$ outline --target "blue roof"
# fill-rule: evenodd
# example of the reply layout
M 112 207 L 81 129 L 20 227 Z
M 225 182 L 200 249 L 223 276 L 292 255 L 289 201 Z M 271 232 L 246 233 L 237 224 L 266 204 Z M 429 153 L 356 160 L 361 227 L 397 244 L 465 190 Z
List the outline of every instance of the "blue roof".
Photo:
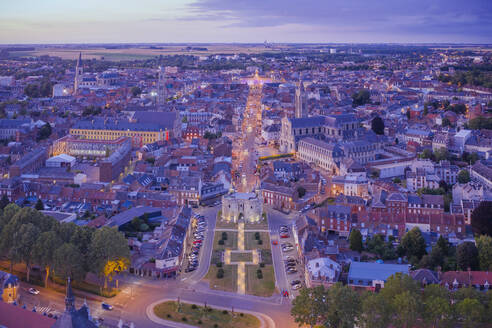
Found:
M 392 275 L 399 272 L 406 274 L 410 273 L 409 272 L 409 265 L 389 264 L 384 264 L 369 262 L 352 262 L 349 270 L 348 279 L 356 281 L 359 280 L 381 280 L 385 281 Z

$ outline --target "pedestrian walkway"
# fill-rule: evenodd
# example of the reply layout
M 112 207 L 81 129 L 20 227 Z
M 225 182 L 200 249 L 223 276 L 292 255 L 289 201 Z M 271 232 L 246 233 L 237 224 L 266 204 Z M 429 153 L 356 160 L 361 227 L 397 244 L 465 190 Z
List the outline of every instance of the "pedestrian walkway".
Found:
M 238 222 L 238 250 L 242 251 L 243 250 L 245 249 L 244 242 L 244 222 L 240 222 L 239 224 Z
M 237 290 L 238 294 L 244 295 L 245 293 L 246 295 L 246 265 L 244 262 L 240 262 L 239 264 L 238 262 L 238 275 Z

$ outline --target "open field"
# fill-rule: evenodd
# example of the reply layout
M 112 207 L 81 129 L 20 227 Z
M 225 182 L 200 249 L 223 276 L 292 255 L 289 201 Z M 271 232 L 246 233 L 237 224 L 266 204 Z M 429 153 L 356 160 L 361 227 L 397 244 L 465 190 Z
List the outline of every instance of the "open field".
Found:
M 242 53 L 252 54 L 266 52 L 278 52 L 279 50 L 268 48 L 261 44 L 254 45 L 242 44 L 206 44 L 180 45 L 172 44 L 170 45 L 156 45 L 151 47 L 151 45 L 128 45 L 128 47 L 121 45 L 114 47 L 107 48 L 103 46 L 75 45 L 65 46 L 51 46 L 35 47 L 35 51 L 18 52 L 13 55 L 22 57 L 29 56 L 41 56 L 45 55 L 56 56 L 65 59 L 70 59 L 75 60 L 81 51 L 84 59 L 99 59 L 103 58 L 112 61 L 137 60 L 143 60 L 153 58 L 158 56 L 177 55 L 189 55 L 204 56 L 216 54 L 228 54 L 232 55 Z M 188 45 L 192 49 L 187 49 Z
M 257 265 L 246 265 L 246 293 L 251 295 L 267 297 L 272 296 L 275 290 L 275 282 L 274 269 L 272 265 L 266 265 L 262 268 Z M 258 280 L 256 271 L 259 269 L 262 269 L 263 278 Z
M 258 240 L 255 239 L 255 232 L 245 232 L 245 248 L 246 250 L 259 249 L 270 249 L 270 240 L 269 233 L 267 232 L 260 232 L 260 240 L 262 240 L 262 244 L 260 245 L 258 244 Z
M 237 292 L 237 265 L 223 265 L 222 268 L 224 270 L 224 274 L 223 278 L 217 278 L 217 273 L 219 269 L 216 265 L 210 265 L 209 271 L 204 279 L 209 281 L 209 285 L 211 289 L 221 290 L 231 292 Z
M 159 317 L 163 319 L 206 328 L 222 327 L 251 328 L 260 327 L 260 322 L 258 318 L 250 314 L 234 312 L 234 315 L 229 311 L 220 310 L 209 307 L 205 308 L 201 306 L 185 303 L 181 303 L 178 308 L 177 302 L 173 301 L 170 301 L 161 303 L 154 307 L 154 313 Z
M 226 231 L 227 239 L 225 240 L 223 245 L 219 245 L 219 240 L 223 239 L 222 238 L 223 232 L 219 231 L 216 231 L 214 235 L 214 244 L 213 249 L 222 251 L 226 249 L 230 249 L 234 250 L 237 249 L 237 240 L 238 234 L 239 233 L 230 231 Z

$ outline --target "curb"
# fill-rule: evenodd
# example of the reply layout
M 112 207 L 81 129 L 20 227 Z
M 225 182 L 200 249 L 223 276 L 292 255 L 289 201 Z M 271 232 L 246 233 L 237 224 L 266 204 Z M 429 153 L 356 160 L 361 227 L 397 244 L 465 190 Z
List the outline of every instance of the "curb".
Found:
M 157 305 L 164 302 L 169 301 L 175 301 L 178 299 L 162 299 L 149 305 L 146 309 L 146 313 L 148 318 L 155 323 L 163 325 L 167 325 L 172 327 L 181 328 L 193 328 L 197 326 L 195 326 L 184 324 L 159 318 L 154 313 L 153 308 Z M 268 315 L 261 313 L 247 310 L 239 309 L 238 307 L 237 312 L 247 313 L 254 316 L 258 318 L 260 322 L 260 328 L 276 328 L 275 322 Z M 206 305 L 216 309 L 225 310 L 230 310 L 229 308 L 218 306 L 209 303 Z M 205 304 L 201 302 L 192 302 L 180 299 L 180 302 L 184 303 L 201 305 L 202 306 Z

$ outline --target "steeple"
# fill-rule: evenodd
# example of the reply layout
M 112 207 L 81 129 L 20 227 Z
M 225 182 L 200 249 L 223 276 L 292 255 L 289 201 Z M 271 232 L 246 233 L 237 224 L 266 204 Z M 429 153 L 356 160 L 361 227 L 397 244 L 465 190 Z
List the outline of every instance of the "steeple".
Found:
M 300 75 L 299 81 L 296 85 L 295 100 L 295 117 L 298 118 L 307 117 L 307 104 L 304 86 L 302 81 L 302 77 Z
M 82 65 L 84 64 L 82 62 L 81 51 L 77 60 L 75 73 L 74 86 L 74 94 L 77 94 L 79 87 L 79 83 L 81 78 L 83 74 L 83 69 Z
M 81 52 L 79 52 L 79 55 L 76 66 L 79 67 L 83 66 L 82 65 L 82 61 Z
M 66 307 L 65 312 L 70 313 L 68 312 L 73 312 L 76 310 L 75 307 L 75 298 L 72 290 L 70 277 L 68 277 L 67 284 L 66 292 L 65 303 Z

